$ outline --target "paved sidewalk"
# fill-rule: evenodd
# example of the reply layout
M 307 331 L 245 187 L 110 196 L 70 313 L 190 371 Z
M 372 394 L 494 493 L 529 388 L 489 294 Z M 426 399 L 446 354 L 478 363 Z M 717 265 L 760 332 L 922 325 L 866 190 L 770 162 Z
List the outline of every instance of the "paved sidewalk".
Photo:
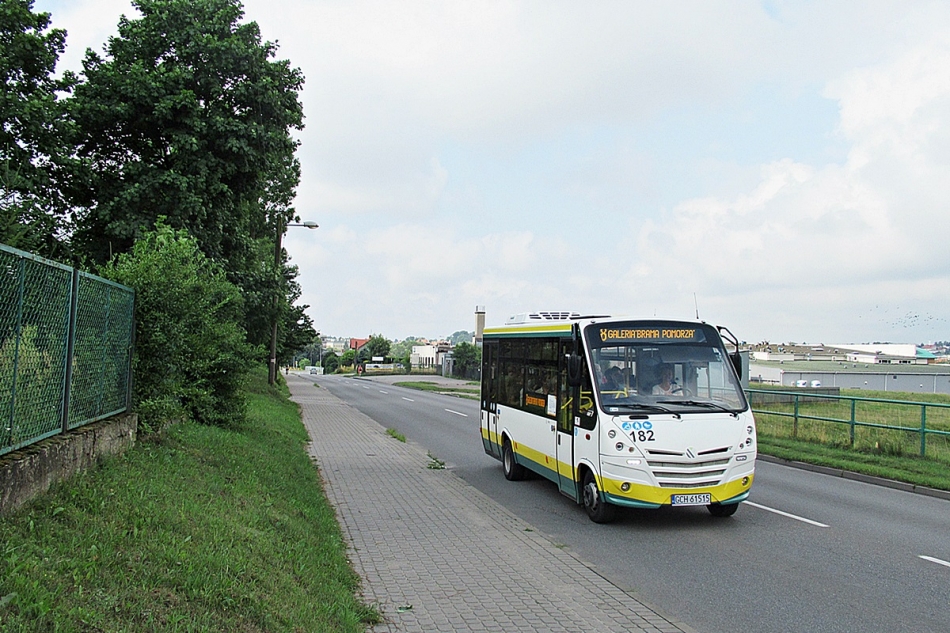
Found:
M 654 612 L 543 536 L 528 524 L 447 470 L 428 469 L 429 457 L 419 445 L 402 443 L 386 435 L 382 426 L 312 382 L 294 375 L 287 378 L 293 400 L 301 405 L 303 421 L 311 437 L 310 452 L 320 468 L 330 502 L 334 505 L 348 543 L 350 560 L 362 578 L 364 599 L 380 608 L 385 621 L 371 630 L 375 632 L 600 632 L 671 632 L 692 630 Z

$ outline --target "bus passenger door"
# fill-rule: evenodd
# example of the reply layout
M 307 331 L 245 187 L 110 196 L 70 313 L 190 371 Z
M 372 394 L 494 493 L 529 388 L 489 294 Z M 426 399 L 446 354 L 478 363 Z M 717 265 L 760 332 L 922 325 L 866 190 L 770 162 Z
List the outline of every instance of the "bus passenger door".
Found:
M 578 486 L 575 480 L 574 455 L 574 419 L 576 403 L 577 388 L 570 387 L 567 380 L 566 357 L 572 349 L 572 342 L 562 342 L 559 365 L 556 447 L 556 459 L 558 475 L 558 484 L 560 491 L 572 498 L 577 499 Z
M 483 355 L 481 397 L 481 432 L 485 453 L 501 458 L 501 450 L 498 434 L 498 413 L 497 404 L 499 384 L 498 365 L 498 344 L 494 341 L 490 342 L 486 341 L 483 345 Z

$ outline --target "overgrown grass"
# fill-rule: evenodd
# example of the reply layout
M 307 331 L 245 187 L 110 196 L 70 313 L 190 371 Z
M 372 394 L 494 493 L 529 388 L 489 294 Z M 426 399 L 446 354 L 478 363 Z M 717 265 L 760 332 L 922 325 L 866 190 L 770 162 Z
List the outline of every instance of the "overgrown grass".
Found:
M 474 387 L 468 385 L 456 387 L 441 385 L 437 383 L 428 381 L 407 381 L 393 383 L 397 386 L 415 389 L 423 391 L 437 392 L 439 393 L 477 400 L 479 399 L 480 390 L 476 382 Z
M 319 474 L 303 449 L 307 438 L 296 406 L 266 384 L 266 376 L 257 371 L 248 390 L 249 414 L 245 427 L 229 429 L 185 423 L 172 427 L 164 438 L 141 443 L 123 457 L 106 460 L 99 468 L 60 485 L 30 506 L 0 521 L 3 542 L 0 557 L 0 631 L 112 632 L 169 631 L 361 631 L 379 618 L 375 609 L 363 605 L 357 597 L 359 578 L 349 566 L 339 525 L 323 493 Z
M 401 442 L 405 443 L 406 439 L 405 435 L 392 428 L 387 428 L 386 433 L 387 435 Z

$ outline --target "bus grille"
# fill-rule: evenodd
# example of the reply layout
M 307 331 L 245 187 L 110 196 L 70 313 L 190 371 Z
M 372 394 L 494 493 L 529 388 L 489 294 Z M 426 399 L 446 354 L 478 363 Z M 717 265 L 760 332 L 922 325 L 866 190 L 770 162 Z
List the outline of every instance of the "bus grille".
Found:
M 730 461 L 729 457 L 723 458 L 722 453 L 728 451 L 728 449 L 715 449 L 701 452 L 698 459 L 688 459 L 685 454 L 666 451 L 647 451 L 649 455 L 656 455 L 662 459 L 652 460 L 648 458 L 647 463 L 660 486 L 666 488 L 692 488 L 714 486 L 720 483 Z M 701 455 L 707 455 L 712 459 L 702 459 Z

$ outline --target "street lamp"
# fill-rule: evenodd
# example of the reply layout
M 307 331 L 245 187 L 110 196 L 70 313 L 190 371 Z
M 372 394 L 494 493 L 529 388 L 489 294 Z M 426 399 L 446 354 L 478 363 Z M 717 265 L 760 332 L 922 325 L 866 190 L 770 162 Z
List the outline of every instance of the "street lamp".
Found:
M 280 292 L 275 292 L 273 320 L 269 362 L 268 381 L 270 385 L 274 385 L 276 381 L 277 371 L 277 345 L 279 314 L 279 308 Z M 303 227 L 310 229 L 315 229 L 320 226 L 314 221 L 306 221 L 302 223 L 285 223 L 282 228 L 279 223 L 275 241 L 275 270 L 280 274 L 282 261 L 281 260 L 282 248 L 281 246 L 282 236 L 288 226 Z

